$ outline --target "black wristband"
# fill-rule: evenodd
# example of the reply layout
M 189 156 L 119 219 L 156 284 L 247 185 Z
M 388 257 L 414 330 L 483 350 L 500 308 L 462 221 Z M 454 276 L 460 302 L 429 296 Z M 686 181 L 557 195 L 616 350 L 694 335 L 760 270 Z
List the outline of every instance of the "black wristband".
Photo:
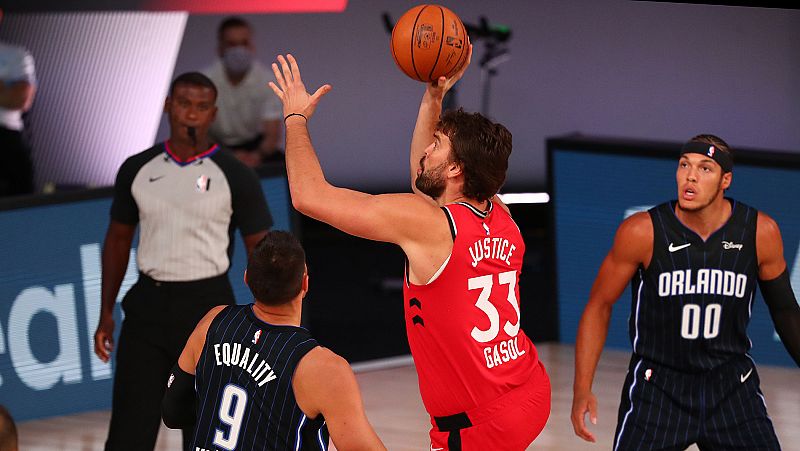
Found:
M 286 120 L 291 117 L 294 116 L 299 116 L 306 120 L 307 123 L 308 119 L 305 115 L 304 115 L 300 113 L 290 113 L 284 117 L 284 123 L 286 123 Z

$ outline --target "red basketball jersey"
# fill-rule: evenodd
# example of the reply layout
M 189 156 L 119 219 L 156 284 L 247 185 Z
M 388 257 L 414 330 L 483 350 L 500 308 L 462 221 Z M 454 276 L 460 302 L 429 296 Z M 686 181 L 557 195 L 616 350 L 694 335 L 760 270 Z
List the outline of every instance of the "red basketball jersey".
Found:
M 407 272 L 404 287 L 404 302 L 407 336 L 418 374 L 421 396 L 428 413 L 433 416 L 446 416 L 465 411 L 492 401 L 514 388 L 524 384 L 531 378 L 538 361 L 537 351 L 520 327 L 519 293 L 518 284 L 525 247 L 520 231 L 510 215 L 503 208 L 493 208 L 490 202 L 488 212 L 483 212 L 466 203 L 454 203 L 443 207 L 454 236 L 453 251 L 439 270 L 426 285 L 411 284 Z

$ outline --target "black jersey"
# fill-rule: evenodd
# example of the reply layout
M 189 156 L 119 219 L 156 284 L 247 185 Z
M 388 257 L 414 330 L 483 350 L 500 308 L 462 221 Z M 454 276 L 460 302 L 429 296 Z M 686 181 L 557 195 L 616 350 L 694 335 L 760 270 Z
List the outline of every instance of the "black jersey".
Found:
M 292 380 L 297 364 L 304 355 L 318 345 L 306 329 L 301 327 L 274 325 L 263 322 L 255 316 L 251 305 L 226 306 L 214 319 L 208 330 L 204 347 L 196 368 L 196 388 L 199 400 L 196 429 L 192 449 L 200 451 L 209 450 L 327 450 L 329 434 L 323 417 L 307 418 L 297 405 L 292 386 Z
M 664 203 L 649 210 L 653 225 L 654 237 L 652 258 L 647 270 L 640 267 L 632 281 L 632 306 L 629 327 L 629 332 L 634 354 L 675 369 L 690 372 L 712 369 L 736 356 L 743 356 L 752 346 L 745 332 L 750 319 L 757 279 L 756 230 L 757 210 L 733 199 L 726 199 L 733 206 L 729 220 L 705 241 L 696 233 L 680 222 L 675 213 L 676 201 Z

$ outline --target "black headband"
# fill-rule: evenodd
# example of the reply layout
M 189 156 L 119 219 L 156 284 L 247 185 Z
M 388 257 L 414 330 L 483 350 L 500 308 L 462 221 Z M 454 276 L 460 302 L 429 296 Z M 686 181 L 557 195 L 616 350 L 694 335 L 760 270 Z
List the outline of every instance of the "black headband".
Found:
M 716 146 L 701 142 L 690 142 L 682 146 L 681 155 L 688 153 L 694 153 L 701 154 L 710 158 L 719 164 L 725 173 L 733 171 L 733 162 L 729 153 L 724 151 L 720 151 Z

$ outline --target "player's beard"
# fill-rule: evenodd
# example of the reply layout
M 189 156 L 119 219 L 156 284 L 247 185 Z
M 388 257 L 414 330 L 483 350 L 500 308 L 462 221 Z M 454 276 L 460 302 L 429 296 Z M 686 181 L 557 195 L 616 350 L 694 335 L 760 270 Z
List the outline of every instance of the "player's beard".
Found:
M 445 162 L 429 170 L 423 170 L 415 181 L 416 188 L 426 195 L 427 195 L 434 199 L 437 199 L 442 196 L 446 187 L 446 181 L 444 175 L 443 175 L 447 162 Z

